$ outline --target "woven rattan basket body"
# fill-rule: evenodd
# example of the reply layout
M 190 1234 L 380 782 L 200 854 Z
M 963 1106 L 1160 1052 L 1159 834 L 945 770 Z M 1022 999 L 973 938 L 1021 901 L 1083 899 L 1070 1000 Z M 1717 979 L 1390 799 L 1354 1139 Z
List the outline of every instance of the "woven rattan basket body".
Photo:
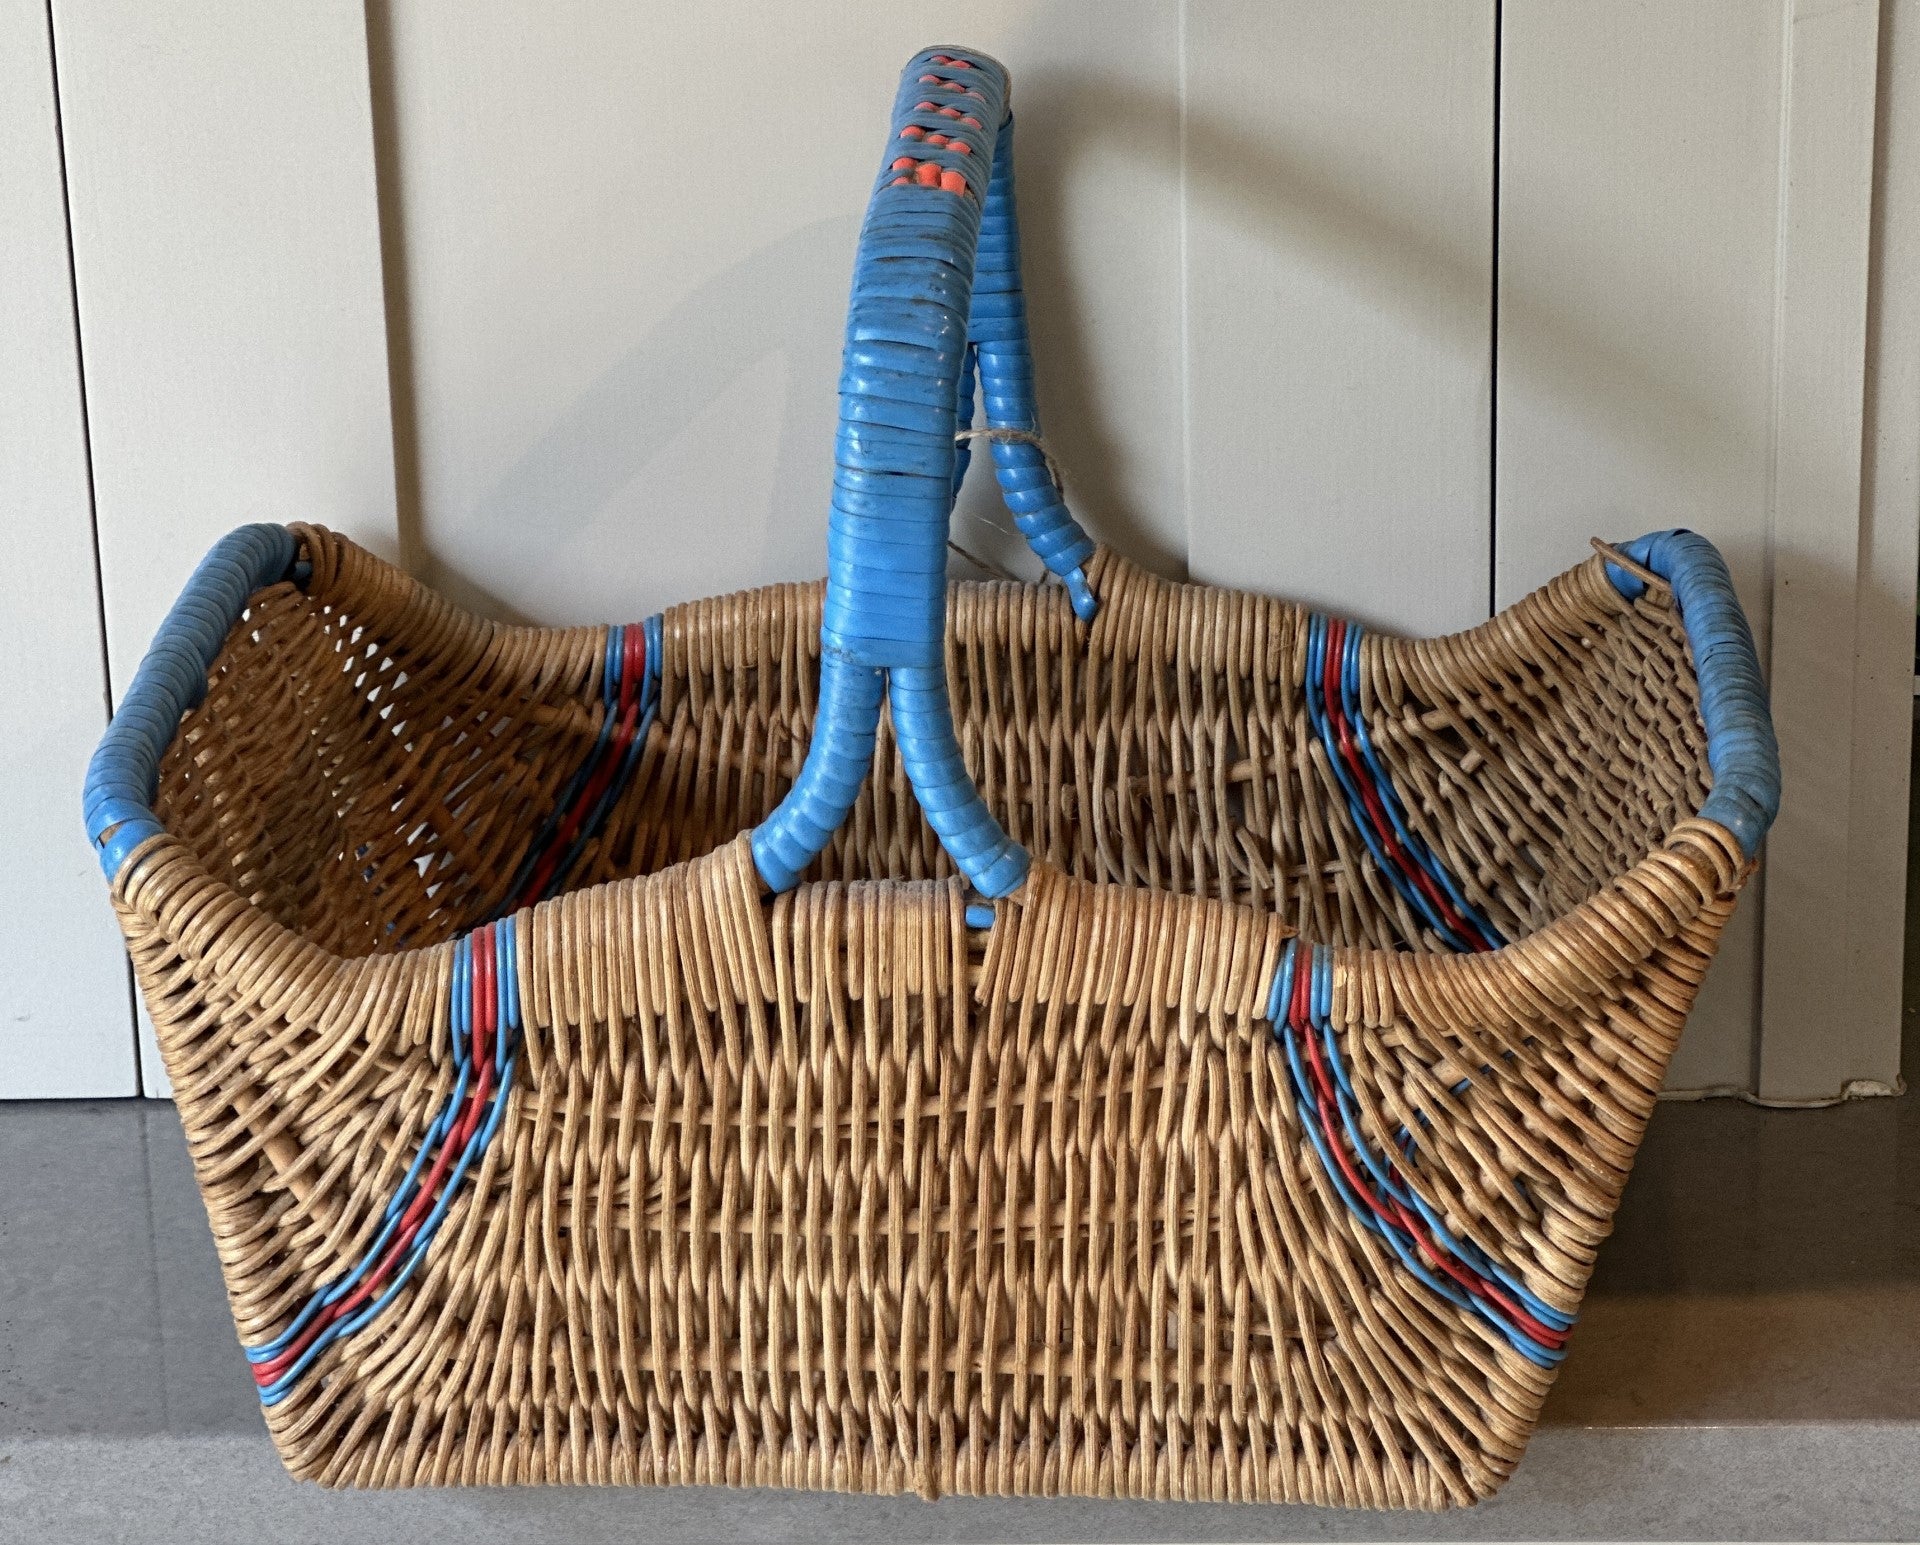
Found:
M 1641 540 L 1616 567 L 1595 557 L 1475 631 L 1432 642 L 1370 636 L 1278 601 L 1160 580 L 1079 539 L 1036 447 L 1015 351 L 980 298 L 1017 293 L 998 67 L 955 50 L 915 59 L 895 122 L 922 161 L 890 154 L 862 249 L 848 379 L 868 370 L 875 269 L 954 208 L 983 278 L 935 299 L 972 328 L 921 405 L 932 428 L 861 418 L 863 382 L 843 379 L 842 474 L 918 435 L 946 448 L 925 528 L 944 534 L 958 374 L 983 377 L 1001 482 L 1064 585 L 943 585 L 936 564 L 872 546 L 918 466 L 839 483 L 832 580 L 702 601 L 629 629 L 520 630 L 465 616 L 393 568 L 319 528 L 247 527 L 203 564 L 118 715 L 89 778 L 88 814 L 160 1040 L 270 1429 L 292 1472 L 331 1483 L 677 1482 L 1446 1506 L 1488 1494 L 1517 1463 L 1551 1380 L 1675 1041 L 1773 808 L 1777 777 L 1752 648 L 1717 554 L 1684 533 Z M 966 173 L 995 157 L 989 196 Z M 925 147 L 936 120 L 962 149 Z

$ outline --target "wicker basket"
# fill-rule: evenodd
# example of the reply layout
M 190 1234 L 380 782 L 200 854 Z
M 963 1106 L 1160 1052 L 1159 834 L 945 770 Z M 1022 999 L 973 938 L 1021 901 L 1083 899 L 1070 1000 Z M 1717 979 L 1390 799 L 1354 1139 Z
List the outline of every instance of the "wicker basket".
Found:
M 846 358 L 829 579 L 700 602 L 626 629 L 521 630 L 468 616 L 324 529 L 249 526 L 219 544 L 165 624 L 93 763 L 86 812 L 159 1036 L 268 1424 L 290 1471 L 332 1484 L 666 1482 L 1451 1506 L 1491 1493 L 1522 1455 L 1679 1032 L 1777 801 L 1777 761 L 1751 640 L 1719 557 L 1700 537 L 1668 532 L 1591 559 L 1479 629 L 1430 642 L 1376 636 L 1275 600 L 1159 580 L 1087 541 L 1064 508 L 1037 437 L 1018 277 L 1004 72 L 953 48 L 911 62 L 862 241 Z M 945 584 L 943 541 L 979 375 L 996 473 L 1020 524 L 1063 584 Z

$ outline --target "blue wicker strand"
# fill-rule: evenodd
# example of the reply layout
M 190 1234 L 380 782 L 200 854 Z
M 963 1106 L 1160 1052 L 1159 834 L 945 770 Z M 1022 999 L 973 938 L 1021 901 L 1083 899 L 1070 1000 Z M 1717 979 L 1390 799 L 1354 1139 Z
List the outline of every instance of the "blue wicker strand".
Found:
M 874 752 L 885 672 L 864 667 L 840 654 L 826 653 L 821 660 L 818 706 L 809 750 L 796 781 L 776 811 L 753 832 L 751 843 L 755 864 L 764 882 L 777 893 L 791 888 L 825 846 L 852 807 Z
M 1365 1138 L 1351 1077 L 1332 1025 L 1332 956 L 1325 947 L 1313 947 L 1304 954 L 1297 941 L 1287 942 L 1268 1000 L 1268 1016 L 1286 1062 L 1289 1086 L 1302 1116 L 1302 1127 L 1329 1183 L 1356 1221 L 1387 1244 L 1411 1276 L 1439 1297 L 1490 1326 L 1516 1351 L 1541 1366 L 1553 1367 L 1564 1355 L 1564 1347 L 1541 1342 L 1498 1303 L 1439 1272 L 1420 1258 L 1412 1233 L 1382 1217 L 1354 1191 L 1330 1144 L 1342 1138 L 1379 1193 L 1415 1213 L 1426 1228 L 1428 1248 L 1450 1255 L 1471 1274 L 1504 1288 L 1555 1342 L 1575 1323 L 1575 1317 L 1544 1303 L 1478 1245 L 1453 1233 L 1389 1157 L 1378 1153 Z M 1333 1081 L 1335 1110 L 1327 1111 L 1305 1067 L 1298 1039 L 1311 1034 Z M 1301 968 L 1310 971 L 1307 1017 L 1300 1023 L 1292 1014 L 1295 978 Z M 1399 1145 L 1410 1163 L 1413 1151 L 1411 1136 L 1402 1132 Z
M 1336 735 L 1329 722 L 1324 686 L 1329 618 L 1316 613 L 1309 618 L 1305 698 L 1311 730 L 1323 746 L 1352 821 L 1375 864 L 1394 890 L 1443 942 L 1458 952 L 1499 947 L 1505 940 L 1479 910 L 1467 901 L 1458 884 L 1409 824 L 1397 791 L 1374 750 L 1360 708 L 1358 689 L 1359 630 L 1350 622 L 1341 661 L 1342 709 L 1370 775 L 1370 786 L 1388 821 L 1388 831 L 1379 830 L 1351 770 L 1339 752 Z M 1386 841 L 1389 831 L 1412 860 L 1443 890 L 1479 937 L 1470 939 L 1460 934 L 1391 855 Z
M 618 700 L 620 640 L 621 628 L 609 628 L 603 656 L 602 720 L 593 745 L 562 787 L 505 892 L 509 902 L 520 894 L 552 839 L 555 832 L 610 743 L 616 724 L 615 706 Z
M 1377 866 L 1403 900 L 1428 922 L 1451 948 L 1465 951 L 1466 945 L 1441 921 L 1427 916 L 1422 897 L 1387 858 L 1361 796 L 1336 749 L 1335 738 L 1326 720 L 1323 690 L 1327 619 L 1317 613 L 1310 617 L 1304 695 L 1311 730 L 1324 749 L 1353 824 Z
M 1328 618 L 1316 614 L 1310 618 L 1305 696 L 1310 727 L 1324 748 L 1353 824 L 1378 869 L 1401 898 L 1452 949 L 1465 952 L 1470 947 L 1433 908 L 1407 876 L 1391 861 L 1351 772 L 1337 750 L 1337 740 L 1327 721 L 1323 687 Z
M 1452 873 L 1410 824 L 1398 790 L 1376 752 L 1360 702 L 1360 646 L 1362 631 L 1356 624 L 1347 623 L 1340 666 L 1342 708 L 1372 779 L 1377 797 L 1402 848 L 1439 887 L 1478 935 L 1474 948 L 1499 948 L 1506 942 L 1503 935 L 1468 898 Z
M 635 735 L 624 756 L 616 774 L 602 794 L 554 872 L 554 881 L 547 894 L 556 894 L 563 888 L 589 843 L 599 835 L 609 814 L 630 785 L 642 755 L 656 715 L 657 702 L 652 698 L 646 699 L 637 722 Z
M 1377 1153 L 1361 1134 L 1357 1096 L 1331 1022 L 1331 955 L 1322 950 L 1316 952 L 1310 1023 L 1335 1080 L 1340 1116 L 1352 1150 L 1359 1156 L 1384 1192 L 1418 1213 L 1442 1247 L 1484 1275 L 1492 1276 L 1520 1298 L 1528 1311 L 1549 1324 L 1563 1328 L 1573 1323 L 1573 1317 L 1542 1302 L 1516 1278 L 1470 1241 L 1455 1237 L 1416 1189 L 1404 1182 L 1386 1157 Z M 1416 1161 L 1417 1145 L 1404 1128 L 1396 1134 L 1396 1146 L 1409 1163 Z M 1457 1096 L 1471 1087 L 1471 1080 L 1463 1080 L 1452 1089 Z
M 977 359 L 988 428 L 1039 434 L 1039 421 L 1021 275 L 1013 155 L 1013 117 L 1010 112 L 994 152 L 993 173 L 983 216 L 969 328 L 972 355 Z M 1033 443 L 998 438 L 991 443 L 996 475 L 1007 507 L 1035 554 L 1066 584 L 1076 615 L 1090 623 L 1098 609 L 1082 568 L 1096 548 L 1068 510 L 1042 448 Z
M 498 1079 L 488 1110 L 446 1173 L 439 1196 L 422 1221 L 413 1242 L 384 1287 L 364 1308 L 322 1330 L 294 1361 L 258 1391 L 262 1404 L 271 1407 L 287 1397 L 324 1350 L 372 1323 L 394 1302 L 418 1270 L 475 1163 L 497 1136 L 513 1084 L 521 1025 L 515 922 L 510 918 L 487 925 L 495 930 L 496 966 L 493 1065 Z M 423 1136 L 418 1151 L 383 1213 L 382 1227 L 352 1269 L 318 1289 L 278 1336 L 245 1350 L 246 1358 L 256 1367 L 280 1357 L 298 1342 L 317 1317 L 352 1294 L 382 1259 L 405 1212 L 417 1200 L 423 1175 L 459 1120 L 475 1073 L 472 1054 L 475 980 L 472 935 L 456 941 L 449 998 L 449 1037 L 456 1073 L 455 1083 Z
M 558 835 L 559 829 L 603 763 L 617 726 L 624 686 L 625 626 L 609 627 L 603 655 L 602 688 L 603 717 L 594 742 L 562 787 L 502 896 L 499 916 L 545 899 L 561 890 L 590 842 L 599 835 L 609 814 L 629 787 L 639 764 L 658 709 L 662 618 L 656 614 L 639 625 L 645 630 L 644 675 L 639 685 L 639 712 L 634 736 L 615 774 L 574 837 L 539 895 L 522 895 Z

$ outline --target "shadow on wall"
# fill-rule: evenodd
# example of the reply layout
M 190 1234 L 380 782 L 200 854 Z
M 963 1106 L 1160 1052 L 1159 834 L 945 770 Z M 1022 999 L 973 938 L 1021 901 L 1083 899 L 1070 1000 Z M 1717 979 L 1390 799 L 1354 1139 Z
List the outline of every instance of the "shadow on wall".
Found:
M 1122 142 L 1164 177 L 1184 173 L 1189 207 L 1330 274 L 1450 350 L 1486 357 L 1484 252 L 1458 250 L 1364 193 L 1366 178 L 1351 167 L 1303 157 L 1213 114 L 1182 111 L 1177 97 L 1097 75 L 1041 69 L 1018 77 L 1024 244 L 1044 422 L 1080 515 L 1099 538 L 1161 573 L 1182 577 L 1186 558 L 1130 495 L 1129 458 L 1091 359 L 1097 329 L 1129 326 L 1129 317 L 1086 315 L 1084 265 L 1068 225 L 1079 168 L 1091 146 Z M 779 551 L 797 528 L 815 543 L 824 522 L 835 420 L 832 396 L 857 220 L 839 216 L 802 227 L 700 285 L 612 365 L 538 438 L 464 518 L 485 527 L 500 556 L 530 562 L 586 524 L 732 383 L 773 353 L 784 354 L 793 370 L 778 434 L 778 489 L 766 540 Z M 1739 415 L 1715 409 L 1729 397 L 1702 361 L 1693 380 L 1661 373 L 1558 298 L 1508 288 L 1500 296 L 1503 366 L 1554 399 L 1575 403 L 1603 435 L 1631 445 L 1675 492 L 1671 508 L 1651 512 L 1594 508 L 1594 524 L 1617 535 L 1683 520 L 1728 457 L 1762 454 Z M 401 555 L 408 567 L 455 600 L 515 621 L 514 608 L 477 587 L 426 545 L 397 123 L 390 0 L 369 0 L 367 14 L 387 307 Z M 1284 351 L 1286 340 L 1245 339 L 1217 324 L 1196 335 L 1198 347 Z M 1734 548 L 1728 558 L 1751 592 L 1765 555 Z M 963 512 L 998 510 L 989 487 L 966 495 Z M 1275 405 L 1274 434 L 1288 432 L 1282 405 Z M 1682 303 L 1685 298 L 1648 295 L 1650 307 Z
M 815 547 L 824 529 L 837 418 L 834 394 L 859 216 L 847 214 L 799 228 L 700 284 L 620 357 L 520 457 L 464 519 L 487 530 L 497 553 L 529 563 L 587 523 L 729 387 L 770 355 L 785 355 L 792 372 L 777 433 L 778 489 L 768 542 L 783 546 L 782 528 L 797 524 Z M 1184 575 L 1184 554 L 1157 540 L 1146 517 L 1128 504 L 1125 453 L 1104 414 L 1086 357 L 1061 240 L 1062 189 L 1075 149 L 1093 127 L 1073 125 L 1093 109 L 1072 103 L 1030 113 L 1041 125 L 1023 135 L 1023 224 L 1044 424 L 1068 473 L 1076 506 L 1101 538 L 1163 574 Z M 406 192 L 398 139 L 392 22 L 387 0 L 369 0 L 367 15 L 388 333 L 401 559 L 410 570 L 455 601 L 504 620 L 531 621 L 430 549 L 425 534 L 404 209 Z M 994 557 L 1019 564 L 1025 554 L 984 471 L 970 481 L 962 516 L 988 515 L 999 529 L 983 544 Z M 1160 102 L 1161 133 L 1175 132 L 1173 103 Z M 1048 87 L 1040 82 L 1026 96 L 1044 101 Z

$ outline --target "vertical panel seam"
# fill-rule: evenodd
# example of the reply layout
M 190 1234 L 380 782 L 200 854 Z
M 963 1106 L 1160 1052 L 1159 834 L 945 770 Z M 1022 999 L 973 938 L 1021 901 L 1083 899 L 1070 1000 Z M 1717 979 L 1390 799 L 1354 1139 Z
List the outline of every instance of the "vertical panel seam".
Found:
M 368 89 L 370 146 L 381 273 L 385 353 L 393 466 L 397 548 L 402 566 L 417 575 L 428 572 L 431 560 L 425 540 L 423 484 L 419 445 L 416 360 L 413 347 L 411 278 L 405 218 L 405 187 L 401 146 L 397 46 L 392 8 L 378 0 L 369 0 L 363 11 L 363 47 Z
M 101 666 L 103 722 L 112 715 L 115 698 L 105 619 L 104 581 L 97 506 L 85 337 L 81 323 L 70 186 L 71 173 L 64 133 L 64 108 L 53 0 L 46 0 L 44 8 L 56 154 L 60 171 L 61 215 L 65 246 L 69 311 L 71 316 L 92 571 L 97 645 Z M 137 992 L 130 956 L 123 961 L 136 1099 L 147 1094 L 139 1038 Z
M 1489 331 L 1488 452 L 1487 617 L 1491 617 L 1498 611 L 1499 450 L 1500 256 L 1504 25 L 1503 0 L 1493 0 L 1492 125 L 1489 257 Z
M 1880 7 L 1869 0 L 1818 11 L 1801 0 L 1784 0 L 1781 9 L 1780 101 L 1774 262 L 1773 325 L 1766 472 L 1765 606 L 1767 617 L 1767 667 L 1770 684 L 1779 691 L 1783 664 L 1797 668 L 1805 662 L 1804 639 L 1789 639 L 1782 653 L 1780 590 L 1782 516 L 1797 494 L 1785 448 L 1794 445 L 1797 459 L 1806 459 L 1805 445 L 1788 438 L 1798 430 L 1807 387 L 1792 372 L 1801 371 L 1791 325 L 1806 303 L 1805 258 L 1798 254 L 1805 236 L 1795 236 L 1809 202 L 1818 210 L 1823 189 L 1816 178 L 1796 181 L 1795 148 L 1807 142 L 1835 155 L 1834 127 L 1817 93 L 1803 86 L 1800 24 L 1827 20 L 1838 12 L 1873 10 L 1872 53 L 1865 88 L 1868 116 L 1866 131 L 1865 227 L 1867 246 L 1860 269 L 1859 439 L 1851 446 L 1854 486 L 1853 594 L 1846 624 L 1854 638 L 1847 651 L 1852 664 L 1843 725 L 1827 725 L 1822 739 L 1830 743 L 1843 738 L 1849 743 L 1848 792 L 1842 802 L 1841 819 L 1850 825 L 1852 809 L 1852 754 L 1857 754 L 1860 728 L 1853 716 L 1859 665 L 1858 650 L 1860 530 L 1865 517 L 1864 463 L 1870 426 L 1865 414 L 1865 371 L 1871 343 L 1867 335 L 1867 303 L 1870 284 L 1874 141 L 1876 131 Z M 1790 981 L 1768 964 L 1790 918 L 1771 905 L 1777 882 L 1787 877 L 1804 884 L 1808 874 L 1798 821 L 1785 837 L 1776 837 L 1768 846 L 1782 872 L 1763 880 L 1757 958 L 1757 1010 L 1751 1078 L 1762 1099 L 1831 1098 L 1824 1087 L 1813 1096 L 1782 1088 L 1796 1076 L 1778 1066 L 1801 1041 L 1775 1024 L 1792 1011 L 1780 1005 L 1776 990 Z M 1853 1062 L 1854 1036 L 1845 1028 L 1838 1039 L 1838 1096 L 1844 1096 L 1855 1083 L 1843 1070 Z M 1850 881 L 1841 880 L 1838 959 L 1851 961 L 1848 907 Z M 1782 735 L 1789 777 L 1808 737 L 1791 730 Z M 1852 840 L 1850 831 L 1841 838 L 1842 867 Z M 1804 573 L 1804 563 L 1789 563 L 1789 580 Z M 1809 57 L 1817 66 L 1820 56 L 1817 40 Z M 1851 276 L 1833 275 L 1831 281 L 1851 283 Z M 1809 111 L 1814 128 L 1809 130 L 1802 113 Z M 1823 1066 L 1822 1080 L 1834 1075 L 1832 1068 Z
M 1180 477 L 1183 529 L 1182 578 L 1191 578 L 1193 538 L 1192 374 L 1191 317 L 1193 303 L 1190 260 L 1189 117 L 1188 0 L 1180 0 L 1177 10 L 1176 39 L 1178 258 L 1179 315 Z
M 1901 300 L 1915 269 L 1907 223 L 1895 213 L 1912 178 L 1896 168 L 1894 146 L 1913 110 L 1896 106 L 1903 78 L 1896 5 L 1883 5 L 1878 20 L 1872 185 L 1869 206 L 1866 370 L 1863 396 L 1860 549 L 1856 560 L 1862 580 L 1856 597 L 1854 715 L 1856 734 L 1851 772 L 1854 805 L 1880 786 L 1883 812 L 1892 817 L 1898 836 L 1850 817 L 1848 972 L 1856 982 L 1875 979 L 1885 985 L 1855 996 L 1856 1040 L 1888 1022 L 1873 1011 L 1891 1009 L 1895 1077 L 1883 1086 L 1888 1093 L 1904 1091 L 1899 974 L 1906 922 L 1904 858 L 1909 848 L 1911 701 L 1916 534 L 1920 534 L 1920 507 L 1912 500 L 1916 424 L 1900 406 L 1912 403 L 1900 384 L 1912 379 L 1915 357 L 1910 304 Z M 1876 618 L 1904 618 L 1898 659 L 1876 647 L 1884 633 Z M 1885 863 L 1877 888 L 1872 865 L 1853 862 L 1862 843 L 1870 853 L 1884 845 L 1899 857 Z M 1864 597 L 1894 591 L 1884 612 Z M 1889 564 L 1888 538 L 1898 532 L 1898 558 Z M 1874 726 L 1891 726 L 1890 736 L 1875 736 Z M 1856 1049 L 1855 1066 L 1866 1063 Z
M 1780 0 L 1779 112 L 1776 147 L 1772 312 L 1769 342 L 1769 383 L 1764 470 L 1764 532 L 1760 605 L 1764 609 L 1765 651 L 1762 663 L 1771 684 L 1777 640 L 1775 596 L 1778 522 L 1780 433 L 1782 412 L 1788 230 L 1791 185 L 1790 164 L 1793 122 L 1794 0 Z M 1762 1096 L 1766 1035 L 1766 982 L 1768 865 L 1764 864 L 1754 878 L 1753 904 L 1758 916 L 1754 957 L 1754 1018 L 1751 1030 L 1749 1084 L 1757 1099 Z

